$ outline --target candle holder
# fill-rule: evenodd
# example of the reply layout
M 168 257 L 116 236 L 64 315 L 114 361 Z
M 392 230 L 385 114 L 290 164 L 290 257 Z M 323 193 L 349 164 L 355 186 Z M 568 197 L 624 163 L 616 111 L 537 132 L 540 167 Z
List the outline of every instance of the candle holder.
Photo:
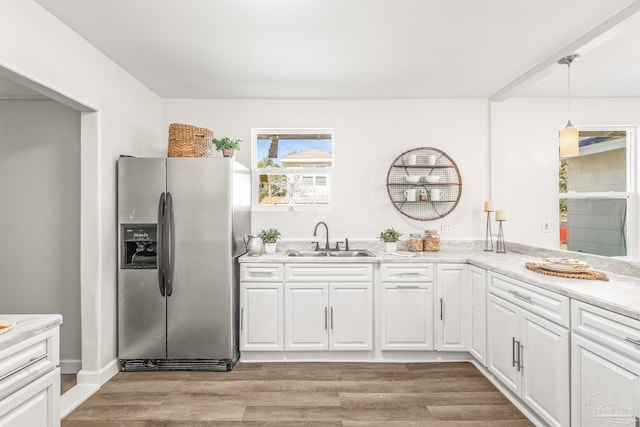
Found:
M 496 244 L 496 253 L 506 253 L 506 248 L 504 239 L 503 228 L 503 224 L 504 220 L 498 220 L 499 224 L 498 236 Z
M 484 251 L 493 251 L 493 244 L 491 226 L 490 216 L 492 211 L 486 211 L 487 215 L 486 229 L 485 240 Z

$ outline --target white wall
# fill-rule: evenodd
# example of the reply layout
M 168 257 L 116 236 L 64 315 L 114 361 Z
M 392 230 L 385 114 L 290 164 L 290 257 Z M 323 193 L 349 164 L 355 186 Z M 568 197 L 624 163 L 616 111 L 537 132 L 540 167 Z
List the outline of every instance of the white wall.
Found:
M 236 159 L 247 167 L 251 167 L 251 128 L 258 127 L 310 128 L 315 127 L 334 128 L 336 133 L 335 208 L 329 212 L 254 212 L 252 218 L 252 232 L 258 232 L 264 228 L 278 227 L 284 238 L 305 238 L 312 235 L 314 225 L 321 220 L 328 224 L 331 238 L 377 238 L 383 228 L 394 227 L 405 234 L 439 228 L 443 222 L 453 225 L 453 234 L 442 235 L 443 239 L 483 238 L 485 219 L 482 215 L 482 203 L 488 195 L 488 105 L 485 100 L 389 100 L 379 101 L 317 100 L 294 101 L 280 100 L 188 100 L 172 99 L 163 101 L 163 126 L 165 130 L 173 122 L 194 124 L 212 129 L 216 135 L 243 139 L 241 150 L 236 154 Z M 461 201 L 455 210 L 441 221 L 417 221 L 405 217 L 392 206 L 386 191 L 386 177 L 391 162 L 405 150 L 423 146 L 439 148 L 451 156 L 459 167 L 463 184 Z
M 509 241 L 549 248 L 558 248 L 559 207 L 558 202 L 558 131 L 567 124 L 567 104 L 565 99 L 513 99 L 508 101 L 491 104 L 492 142 L 491 148 L 492 186 L 494 206 L 506 208 L 508 217 L 505 226 L 505 239 Z M 572 99 L 572 121 L 575 126 L 638 126 L 640 122 L 640 99 L 622 98 L 618 99 Z M 542 233 L 542 220 L 550 221 L 551 233 Z M 640 242 L 638 231 L 631 230 L 630 239 Z M 632 208 L 631 215 L 640 218 L 636 203 Z M 638 154 L 637 147 L 632 147 L 635 151 L 636 163 Z M 636 180 L 635 189 L 639 188 Z
M 80 278 L 80 113 L 52 100 L 0 100 L 0 191 L 3 207 L 0 211 L 0 286 L 2 293 L 0 300 L 0 313 L 61 313 L 64 320 L 61 330 L 60 356 L 62 360 L 81 361 Z
M 97 112 L 82 115 L 81 178 L 81 235 L 82 339 L 83 369 L 94 371 L 103 368 L 116 357 L 116 242 L 115 219 L 116 159 L 120 153 L 142 156 L 159 156 L 166 145 L 166 137 L 160 127 L 161 107 L 159 98 L 116 64 L 31 0 L 3 0 L 0 16 L 0 40 L 12 41 L 0 44 L 0 67 L 25 80 L 34 82 L 65 99 L 84 105 L 84 110 Z

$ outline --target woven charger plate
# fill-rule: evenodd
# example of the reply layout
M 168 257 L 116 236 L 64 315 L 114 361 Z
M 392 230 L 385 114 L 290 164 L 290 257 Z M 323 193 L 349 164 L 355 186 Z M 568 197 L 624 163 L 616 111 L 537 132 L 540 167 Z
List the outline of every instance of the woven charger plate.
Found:
M 600 280 L 607 281 L 609 280 L 607 276 L 604 272 L 593 270 L 585 272 L 569 273 L 565 273 L 550 271 L 545 269 L 541 267 L 539 263 L 530 262 L 526 263 L 526 267 L 531 270 L 535 272 L 556 277 L 569 278 L 589 280 Z

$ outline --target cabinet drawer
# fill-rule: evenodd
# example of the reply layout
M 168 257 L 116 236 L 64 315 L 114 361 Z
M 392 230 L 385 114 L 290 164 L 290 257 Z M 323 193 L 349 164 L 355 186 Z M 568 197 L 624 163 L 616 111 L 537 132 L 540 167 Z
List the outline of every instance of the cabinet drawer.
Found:
M 4 360 L 0 361 L 0 383 L 5 379 L 14 374 L 24 369 L 25 369 L 41 360 L 46 359 L 47 355 L 47 348 L 46 341 L 39 341 L 5 358 Z
M 285 267 L 285 281 L 313 282 L 348 281 L 371 281 L 373 274 L 372 264 L 287 264 Z
M 572 327 L 573 331 L 602 345 L 627 356 L 637 361 L 640 361 L 640 321 L 626 316 L 579 301 L 572 300 Z
M 27 339 L 20 343 L 0 352 L 0 399 L 1 399 L 14 392 L 57 366 L 59 362 L 58 353 L 58 341 L 59 328 L 53 329 Z
M 259 263 L 257 264 L 241 264 L 240 281 L 250 281 L 254 282 L 258 281 L 263 282 L 283 281 L 283 264 L 265 264 Z
M 381 272 L 381 280 L 387 282 L 429 282 L 433 281 L 433 264 L 399 263 L 395 263 L 391 264 L 381 264 L 380 270 Z
M 529 311 L 537 314 L 544 318 L 563 326 L 569 329 L 570 317 L 570 306 L 568 297 L 495 273 L 489 272 L 489 292 L 515 304 Z

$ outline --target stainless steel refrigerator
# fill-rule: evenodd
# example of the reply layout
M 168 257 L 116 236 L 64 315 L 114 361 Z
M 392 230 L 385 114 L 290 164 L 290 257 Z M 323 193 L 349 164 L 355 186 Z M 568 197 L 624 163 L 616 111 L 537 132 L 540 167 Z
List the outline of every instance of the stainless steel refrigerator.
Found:
M 245 252 L 243 237 L 250 232 L 250 171 L 230 158 L 143 158 L 121 157 L 118 162 L 118 356 L 121 370 L 231 370 L 238 359 L 238 306 L 239 290 L 237 258 Z

